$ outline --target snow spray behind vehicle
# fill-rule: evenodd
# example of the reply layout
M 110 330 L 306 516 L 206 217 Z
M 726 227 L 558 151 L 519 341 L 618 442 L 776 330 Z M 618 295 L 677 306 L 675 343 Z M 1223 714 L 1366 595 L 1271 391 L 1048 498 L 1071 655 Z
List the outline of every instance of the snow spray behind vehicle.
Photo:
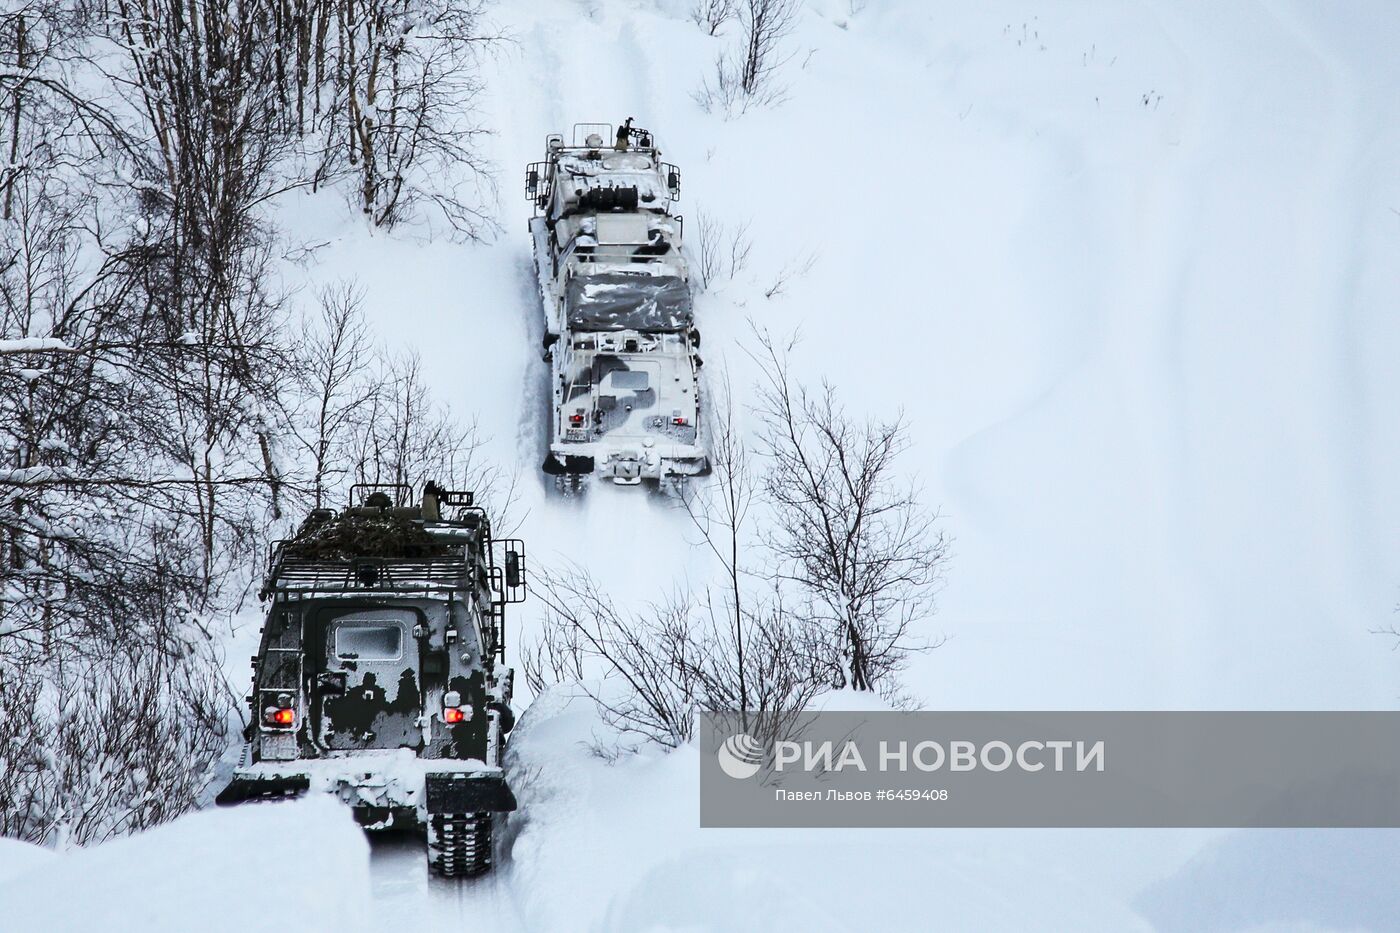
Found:
M 424 828 L 430 866 L 443 875 L 473 875 L 491 868 L 493 824 L 517 805 L 501 767 L 504 742 L 515 721 L 510 706 L 513 671 L 505 666 L 505 607 L 525 597 L 523 542 L 493 539 L 488 518 L 469 492 L 446 491 L 429 482 L 418 505 L 407 505 L 413 491 L 407 486 L 360 485 L 352 488 L 350 508 L 313 510 L 294 537 L 273 547 L 261 596 L 269 605 L 258 654 L 253 659 L 252 717 L 242 761 L 216 802 L 223 805 L 316 792 L 332 793 L 350 805 L 365 829 Z
M 578 478 L 593 473 L 623 485 L 703 473 L 708 465 L 701 425 L 699 334 L 695 328 L 687 264 L 680 251 L 684 219 L 670 211 L 680 192 L 680 170 L 663 160 L 650 131 L 632 127 L 631 117 L 623 125 L 575 124 L 571 146 L 558 133 L 547 136 L 545 160 L 527 166 L 526 193 L 536 209 L 529 226 L 546 321 L 545 357 L 551 364 L 551 421 L 545 473 Z

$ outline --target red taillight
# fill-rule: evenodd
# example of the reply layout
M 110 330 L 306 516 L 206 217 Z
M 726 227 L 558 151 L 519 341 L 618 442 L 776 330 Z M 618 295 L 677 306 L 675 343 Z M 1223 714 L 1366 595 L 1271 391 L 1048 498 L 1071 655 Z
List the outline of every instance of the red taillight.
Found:
M 569 422 L 573 425 L 581 425 L 584 420 L 584 415 L 580 412 L 569 415 Z
M 444 709 L 444 721 L 449 724 L 456 724 L 465 721 L 465 712 L 461 708 L 449 707 Z
M 676 426 L 685 426 L 687 423 L 687 419 L 683 417 L 673 417 L 673 424 Z
M 280 708 L 269 710 L 266 714 L 266 719 L 268 724 L 281 727 L 289 727 L 294 725 L 296 716 L 295 711 L 289 708 Z

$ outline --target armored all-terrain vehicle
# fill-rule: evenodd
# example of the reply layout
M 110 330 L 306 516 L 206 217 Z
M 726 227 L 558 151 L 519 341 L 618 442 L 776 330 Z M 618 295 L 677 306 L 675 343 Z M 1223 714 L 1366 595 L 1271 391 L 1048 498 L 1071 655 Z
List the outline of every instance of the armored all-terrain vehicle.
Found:
M 273 547 L 261 595 L 269 604 L 258 653 L 253 659 L 252 717 L 242 761 L 216 803 L 228 804 L 322 791 L 345 799 L 366 829 L 423 828 L 430 867 L 442 875 L 473 875 L 491 867 L 493 823 L 517 805 L 502 770 L 502 747 L 514 721 L 511 709 L 512 671 L 505 666 L 505 606 L 525 598 L 524 549 L 520 541 L 493 539 L 490 522 L 469 493 L 444 491 L 429 483 L 418 505 L 408 505 L 413 490 L 402 486 L 356 486 L 345 511 L 314 510 L 293 538 Z
M 687 264 L 681 253 L 683 218 L 670 210 L 680 193 L 680 170 L 663 160 L 650 132 L 633 126 L 630 118 L 622 125 L 576 124 L 568 146 L 560 133 L 547 137 L 545 160 L 527 166 L 526 194 L 536 209 L 530 227 L 546 322 L 545 355 L 551 363 L 552 412 L 545 472 L 566 477 L 597 475 L 623 485 L 703 473 L 708 467 L 701 417 L 699 335 L 695 327 Z

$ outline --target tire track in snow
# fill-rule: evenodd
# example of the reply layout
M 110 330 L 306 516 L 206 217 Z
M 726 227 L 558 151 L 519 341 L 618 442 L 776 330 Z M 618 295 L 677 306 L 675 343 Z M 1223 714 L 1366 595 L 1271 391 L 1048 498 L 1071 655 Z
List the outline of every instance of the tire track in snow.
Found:
M 498 863 L 491 873 L 472 879 L 445 879 L 431 875 L 426 864 L 423 840 L 415 833 L 390 833 L 371 836 L 370 876 L 374 918 L 373 928 L 388 932 L 409 929 L 480 929 L 500 933 L 527 933 L 524 916 L 510 882 L 509 862 Z

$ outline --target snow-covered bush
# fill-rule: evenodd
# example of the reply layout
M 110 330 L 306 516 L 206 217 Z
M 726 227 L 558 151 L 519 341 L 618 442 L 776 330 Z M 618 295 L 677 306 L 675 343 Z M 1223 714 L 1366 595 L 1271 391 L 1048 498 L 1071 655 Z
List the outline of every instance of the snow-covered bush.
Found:
M 170 647 L 179 653 L 154 650 L 146 636 L 107 657 L 92 656 L 93 644 L 63 649 L 30 663 L 0 652 L 0 834 L 58 846 L 90 843 L 158 824 L 189 809 L 207 778 L 208 767 L 227 745 L 225 729 L 233 694 L 221 678 L 218 660 L 206 639 Z
M 692 740 L 698 712 L 743 711 L 743 715 L 764 713 L 766 728 L 778 730 L 826 686 L 823 668 L 811 662 L 822 641 L 805 616 L 788 611 L 777 594 L 743 591 L 736 610 L 732 594 L 720 588 L 676 592 L 661 601 L 638 609 L 620 608 L 583 569 L 573 569 L 537 575 L 535 592 L 546 602 L 548 617 L 541 637 L 523 653 L 522 666 L 532 690 L 538 693 L 553 683 L 575 682 L 597 706 L 604 720 L 621 736 L 636 738 L 673 749 Z M 599 738 L 598 749 L 609 755 L 620 749 L 618 742 Z

